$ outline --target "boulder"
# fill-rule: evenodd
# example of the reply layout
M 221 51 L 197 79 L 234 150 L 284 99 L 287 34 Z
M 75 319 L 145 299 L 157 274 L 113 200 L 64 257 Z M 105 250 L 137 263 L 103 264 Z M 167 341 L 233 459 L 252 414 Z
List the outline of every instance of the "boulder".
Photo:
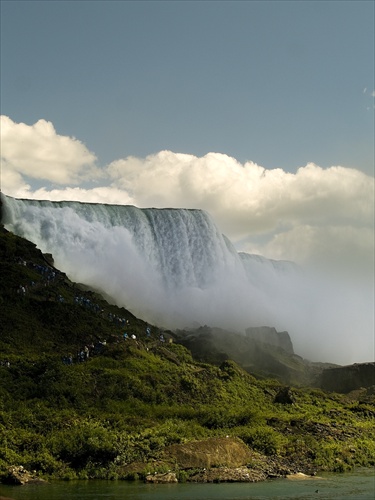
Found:
M 322 478 L 322 477 L 315 475 L 309 475 L 299 472 L 296 473 L 288 475 L 286 475 L 286 478 L 290 480 L 302 480 L 317 479 L 321 480 Z
M 204 440 L 194 441 L 184 444 L 178 444 L 172 445 L 166 448 L 165 453 L 168 459 L 175 461 L 181 469 L 198 468 L 223 467 L 223 466 L 231 468 L 239 467 L 248 463 L 251 459 L 251 452 L 244 442 L 238 438 L 229 437 L 225 438 L 209 438 Z
M 279 390 L 274 399 L 274 403 L 289 404 L 293 404 L 295 401 L 292 393 L 289 387 L 284 387 Z

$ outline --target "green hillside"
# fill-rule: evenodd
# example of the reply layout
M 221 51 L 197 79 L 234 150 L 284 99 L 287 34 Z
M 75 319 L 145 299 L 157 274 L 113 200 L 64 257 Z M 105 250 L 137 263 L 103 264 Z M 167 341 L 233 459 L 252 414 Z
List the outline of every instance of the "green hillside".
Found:
M 66 478 L 142 478 L 146 471 L 174 470 L 182 481 L 197 471 L 172 461 L 166 451 L 170 445 L 187 443 L 207 438 L 238 437 L 247 445 L 253 459 L 246 466 L 267 468 L 274 474 L 287 470 L 313 472 L 321 469 L 342 471 L 357 465 L 375 465 L 375 413 L 374 396 L 365 391 L 345 396 L 310 388 L 285 388 L 276 380 L 258 380 L 231 360 L 223 359 L 216 365 L 195 361 L 187 348 L 177 343 L 173 332 L 163 332 L 135 317 L 128 310 L 109 304 L 99 295 L 71 281 L 53 266 L 51 257 L 45 256 L 31 243 L 10 233 L 2 227 L 0 231 L 0 417 L 0 475 L 4 476 L 11 465 L 22 465 L 29 470 L 35 470 L 43 477 Z

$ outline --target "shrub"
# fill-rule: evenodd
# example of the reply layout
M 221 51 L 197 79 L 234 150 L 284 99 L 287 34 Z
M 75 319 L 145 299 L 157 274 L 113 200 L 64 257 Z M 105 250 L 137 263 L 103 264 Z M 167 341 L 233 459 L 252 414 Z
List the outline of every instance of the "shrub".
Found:
M 282 448 L 285 444 L 286 440 L 282 435 L 271 428 L 266 426 L 262 426 L 251 429 L 247 429 L 241 432 L 239 436 L 247 445 L 256 450 L 267 455 L 273 455 L 278 453 Z
M 70 428 L 51 433 L 48 438 L 48 446 L 54 455 L 70 465 L 77 470 L 82 469 L 89 463 L 99 463 L 106 464 L 111 461 L 117 456 L 118 450 L 118 442 L 115 434 L 98 422 L 89 420 L 85 420 Z

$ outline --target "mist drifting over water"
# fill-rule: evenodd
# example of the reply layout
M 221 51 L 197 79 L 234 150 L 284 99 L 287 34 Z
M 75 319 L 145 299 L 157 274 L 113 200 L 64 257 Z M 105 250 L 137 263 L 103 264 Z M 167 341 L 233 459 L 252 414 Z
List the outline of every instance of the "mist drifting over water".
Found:
M 303 357 L 316 361 L 330 361 L 342 364 L 373 360 L 374 354 L 373 292 L 370 286 L 338 279 L 331 281 L 328 276 L 303 272 L 290 262 L 270 260 L 260 256 L 238 253 L 231 243 L 219 230 L 208 213 L 201 210 L 173 209 L 140 209 L 133 206 L 93 204 L 88 203 L 23 200 L 3 196 L 3 224 L 9 230 L 32 241 L 44 252 L 52 253 L 57 267 L 63 271 L 74 281 L 84 283 L 109 295 L 117 305 L 125 307 L 144 320 L 171 329 L 191 326 L 208 325 L 244 332 L 246 327 L 268 325 L 290 333 L 296 352 Z

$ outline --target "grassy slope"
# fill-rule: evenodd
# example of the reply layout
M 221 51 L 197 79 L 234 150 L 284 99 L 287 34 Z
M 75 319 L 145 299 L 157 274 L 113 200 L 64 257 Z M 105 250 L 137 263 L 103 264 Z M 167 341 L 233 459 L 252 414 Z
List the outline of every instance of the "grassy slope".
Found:
M 187 349 L 180 345 L 159 342 L 159 331 L 153 327 L 151 338 L 146 337 L 146 324 L 127 311 L 108 304 L 99 295 L 83 290 L 60 273 L 47 285 L 48 279 L 34 266 L 47 264 L 39 250 L 31 243 L 0 228 L 0 362 L 0 458 L 0 474 L 13 463 L 55 477 L 123 477 L 125 465 L 133 462 L 160 463 L 164 446 L 212 436 L 239 435 L 251 448 L 268 456 L 273 455 L 304 464 L 306 468 L 340 470 L 356 465 L 375 464 L 374 397 L 360 401 L 341 395 L 329 394 L 313 389 L 293 389 L 294 405 L 274 403 L 274 399 L 281 386 L 279 382 L 272 380 L 258 381 L 230 360 L 218 366 L 195 362 Z M 84 362 L 65 365 L 61 359 L 71 353 L 74 358 L 81 347 L 106 339 L 108 344 Z M 83 296 L 99 307 L 95 310 L 76 303 L 75 296 Z M 125 328 L 109 318 L 109 313 L 128 320 L 130 324 Z M 134 333 L 138 339 L 124 341 L 122 336 L 125 329 L 130 334 Z M 26 295 L 16 293 L 21 284 L 29 286 Z

